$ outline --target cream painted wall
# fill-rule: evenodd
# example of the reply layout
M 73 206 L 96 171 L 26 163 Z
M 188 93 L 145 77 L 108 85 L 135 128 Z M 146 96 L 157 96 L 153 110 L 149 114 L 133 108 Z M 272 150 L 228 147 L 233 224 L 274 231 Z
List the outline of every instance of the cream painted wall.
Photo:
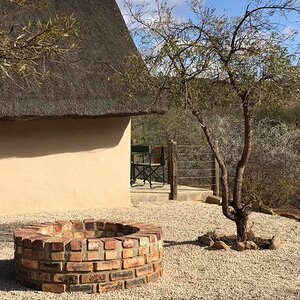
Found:
M 78 209 L 130 206 L 130 133 L 131 125 L 129 116 L 121 118 L 84 119 L 72 120 L 56 120 L 0 122 L 0 214 L 33 213 L 48 211 L 62 211 Z

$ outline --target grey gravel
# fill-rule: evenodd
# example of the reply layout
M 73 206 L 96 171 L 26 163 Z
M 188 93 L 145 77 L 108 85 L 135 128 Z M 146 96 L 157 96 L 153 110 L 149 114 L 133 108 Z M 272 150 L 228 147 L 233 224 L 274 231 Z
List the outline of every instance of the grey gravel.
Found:
M 275 235 L 281 238 L 283 244 L 280 249 L 274 251 L 266 250 L 237 252 L 233 250 L 225 251 L 213 251 L 200 246 L 196 241 L 199 236 L 219 228 L 223 229 L 226 235 L 235 234 L 235 229 L 233 223 L 222 216 L 221 210 L 219 206 L 196 202 L 179 202 L 145 202 L 137 203 L 131 208 L 108 209 L 32 215 L 18 215 L 0 218 L 0 299 L 69 299 L 113 299 L 227 299 L 286 299 L 291 300 L 300 299 L 300 222 L 282 217 L 253 213 L 250 219 L 254 233 L 263 238 L 271 238 Z M 57 219 L 86 218 L 90 217 L 103 218 L 110 220 L 131 220 L 156 223 L 162 226 L 164 233 L 164 245 L 165 249 L 164 260 L 165 272 L 163 277 L 159 282 L 128 290 L 100 295 L 91 295 L 80 293 L 53 294 L 33 291 L 22 287 L 14 282 L 13 253 L 13 243 L 11 239 L 11 232 L 16 226 L 34 221 L 51 221 Z

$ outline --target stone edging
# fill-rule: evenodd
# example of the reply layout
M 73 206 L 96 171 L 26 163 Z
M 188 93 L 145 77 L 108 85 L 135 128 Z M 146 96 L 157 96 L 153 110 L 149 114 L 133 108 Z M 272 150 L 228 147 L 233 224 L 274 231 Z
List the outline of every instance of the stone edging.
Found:
M 99 293 L 119 289 L 128 288 L 156 281 L 162 276 L 163 269 L 162 265 L 163 247 L 161 228 L 155 225 L 131 222 L 108 222 L 102 220 L 87 219 L 83 221 L 78 220 L 62 221 L 30 225 L 15 230 L 14 234 L 17 281 L 24 286 L 38 290 L 57 293 L 78 291 L 92 293 Z

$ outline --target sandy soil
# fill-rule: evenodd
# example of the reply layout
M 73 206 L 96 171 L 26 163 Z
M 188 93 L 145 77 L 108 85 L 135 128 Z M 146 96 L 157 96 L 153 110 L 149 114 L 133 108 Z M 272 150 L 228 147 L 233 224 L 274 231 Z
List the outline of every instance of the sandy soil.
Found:
M 273 216 L 255 213 L 250 216 L 254 232 L 264 238 L 270 238 L 274 235 L 280 236 L 285 243 L 281 249 L 274 251 L 267 250 L 238 252 L 232 250 L 226 251 L 215 251 L 200 247 L 195 241 L 198 236 L 216 228 L 223 228 L 226 235 L 234 234 L 234 224 L 222 216 L 221 210 L 219 206 L 197 202 L 169 202 L 158 203 L 140 202 L 129 208 L 82 211 L 62 213 L 0 217 L 0 299 L 43 299 L 47 300 L 94 299 L 195 299 L 273 299 L 300 300 L 300 222 L 279 216 Z M 14 282 L 13 251 L 12 232 L 14 228 L 26 223 L 34 221 L 47 221 L 65 218 L 87 218 L 89 217 L 124 220 L 132 220 L 156 223 L 162 226 L 164 231 L 165 251 L 164 261 L 165 271 L 164 277 L 157 283 L 129 290 L 100 295 L 91 295 L 79 293 L 59 295 L 32 291 L 22 287 Z

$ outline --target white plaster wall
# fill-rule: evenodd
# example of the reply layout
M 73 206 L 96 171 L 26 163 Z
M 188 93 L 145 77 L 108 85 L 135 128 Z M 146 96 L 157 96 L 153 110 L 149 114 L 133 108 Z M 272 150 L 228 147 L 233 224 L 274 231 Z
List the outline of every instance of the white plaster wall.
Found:
M 76 209 L 104 208 L 126 206 L 130 206 L 130 189 L 129 185 L 130 175 L 130 117 L 116 118 L 88 119 L 70 120 L 26 121 L 0 122 L 0 214 L 33 213 L 48 211 L 64 211 Z

